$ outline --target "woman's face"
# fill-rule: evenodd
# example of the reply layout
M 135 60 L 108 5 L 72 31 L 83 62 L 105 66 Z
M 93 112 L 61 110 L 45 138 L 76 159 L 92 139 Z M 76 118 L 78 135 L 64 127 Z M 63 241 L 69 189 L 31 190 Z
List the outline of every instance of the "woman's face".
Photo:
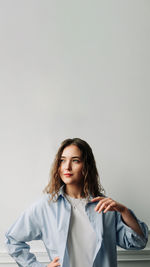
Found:
M 80 185 L 83 177 L 82 172 L 83 166 L 82 153 L 80 149 L 75 145 L 70 145 L 66 147 L 65 147 L 62 153 L 60 160 L 61 161 L 59 169 L 59 174 L 63 182 L 67 185 Z

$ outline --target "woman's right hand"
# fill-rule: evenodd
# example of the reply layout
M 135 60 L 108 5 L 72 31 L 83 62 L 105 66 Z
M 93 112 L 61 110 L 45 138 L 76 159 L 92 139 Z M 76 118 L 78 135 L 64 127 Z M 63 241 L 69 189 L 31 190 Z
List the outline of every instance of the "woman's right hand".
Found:
M 48 263 L 47 267 L 53 267 L 60 266 L 60 265 L 59 261 L 58 263 L 59 257 L 55 257 L 53 261 L 49 264 Z

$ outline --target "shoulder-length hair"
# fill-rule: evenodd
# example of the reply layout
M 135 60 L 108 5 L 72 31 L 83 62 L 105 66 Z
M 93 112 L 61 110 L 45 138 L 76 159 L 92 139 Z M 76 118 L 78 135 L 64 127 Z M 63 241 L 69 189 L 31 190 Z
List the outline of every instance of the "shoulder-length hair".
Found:
M 59 169 L 61 160 L 61 156 L 64 149 L 68 146 L 73 145 L 77 146 L 80 150 L 82 155 L 83 165 L 82 173 L 83 175 L 83 181 L 82 196 L 88 198 L 91 194 L 93 198 L 94 197 L 99 196 L 103 196 L 104 190 L 100 182 L 100 179 L 96 165 L 95 159 L 91 148 L 87 142 L 79 138 L 71 138 L 73 139 L 68 138 L 70 139 L 65 139 L 61 144 L 56 155 L 53 163 L 50 170 L 50 180 L 47 186 L 45 187 L 44 192 L 48 194 L 51 194 L 51 200 L 52 200 L 54 196 L 58 194 L 60 187 L 65 184 L 60 177 L 59 173 Z

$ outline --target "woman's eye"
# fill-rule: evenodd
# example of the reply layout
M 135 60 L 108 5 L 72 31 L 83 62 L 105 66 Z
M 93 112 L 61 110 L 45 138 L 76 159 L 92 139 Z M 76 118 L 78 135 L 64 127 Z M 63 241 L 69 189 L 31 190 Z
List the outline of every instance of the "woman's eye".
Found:
M 72 160 L 75 162 L 79 163 L 79 160 Z
M 75 162 L 79 163 L 80 161 L 76 159 L 74 159 L 73 162 Z M 65 160 L 64 159 L 60 159 L 60 162 L 65 162 Z

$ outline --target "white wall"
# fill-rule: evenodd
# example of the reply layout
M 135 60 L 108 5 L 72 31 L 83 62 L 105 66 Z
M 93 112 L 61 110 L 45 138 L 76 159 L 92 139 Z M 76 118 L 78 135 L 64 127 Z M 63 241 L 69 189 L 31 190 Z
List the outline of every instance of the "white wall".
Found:
M 149 121 L 150 107 L 149 103 L 150 95 L 150 82 L 149 78 L 150 62 L 150 2 L 146 0 L 134 0 L 94 1 L 84 0 L 72 1 L 2 0 L 0 4 L 0 118 L 1 163 L 0 174 L 1 179 L 0 196 L 0 208 L 1 212 L 0 229 L 0 255 L 5 255 L 4 233 L 24 209 L 42 194 L 42 190 L 47 183 L 50 166 L 61 141 L 69 137 L 79 137 L 85 139 L 93 148 L 102 183 L 108 195 L 133 209 L 139 218 L 145 221 L 150 227 L 150 218 L 149 207 L 150 201 L 149 192 L 150 184 L 149 180 L 150 172 L 149 166 L 150 146 L 150 125 Z M 36 251 L 43 251 L 38 244 L 32 245 Z

